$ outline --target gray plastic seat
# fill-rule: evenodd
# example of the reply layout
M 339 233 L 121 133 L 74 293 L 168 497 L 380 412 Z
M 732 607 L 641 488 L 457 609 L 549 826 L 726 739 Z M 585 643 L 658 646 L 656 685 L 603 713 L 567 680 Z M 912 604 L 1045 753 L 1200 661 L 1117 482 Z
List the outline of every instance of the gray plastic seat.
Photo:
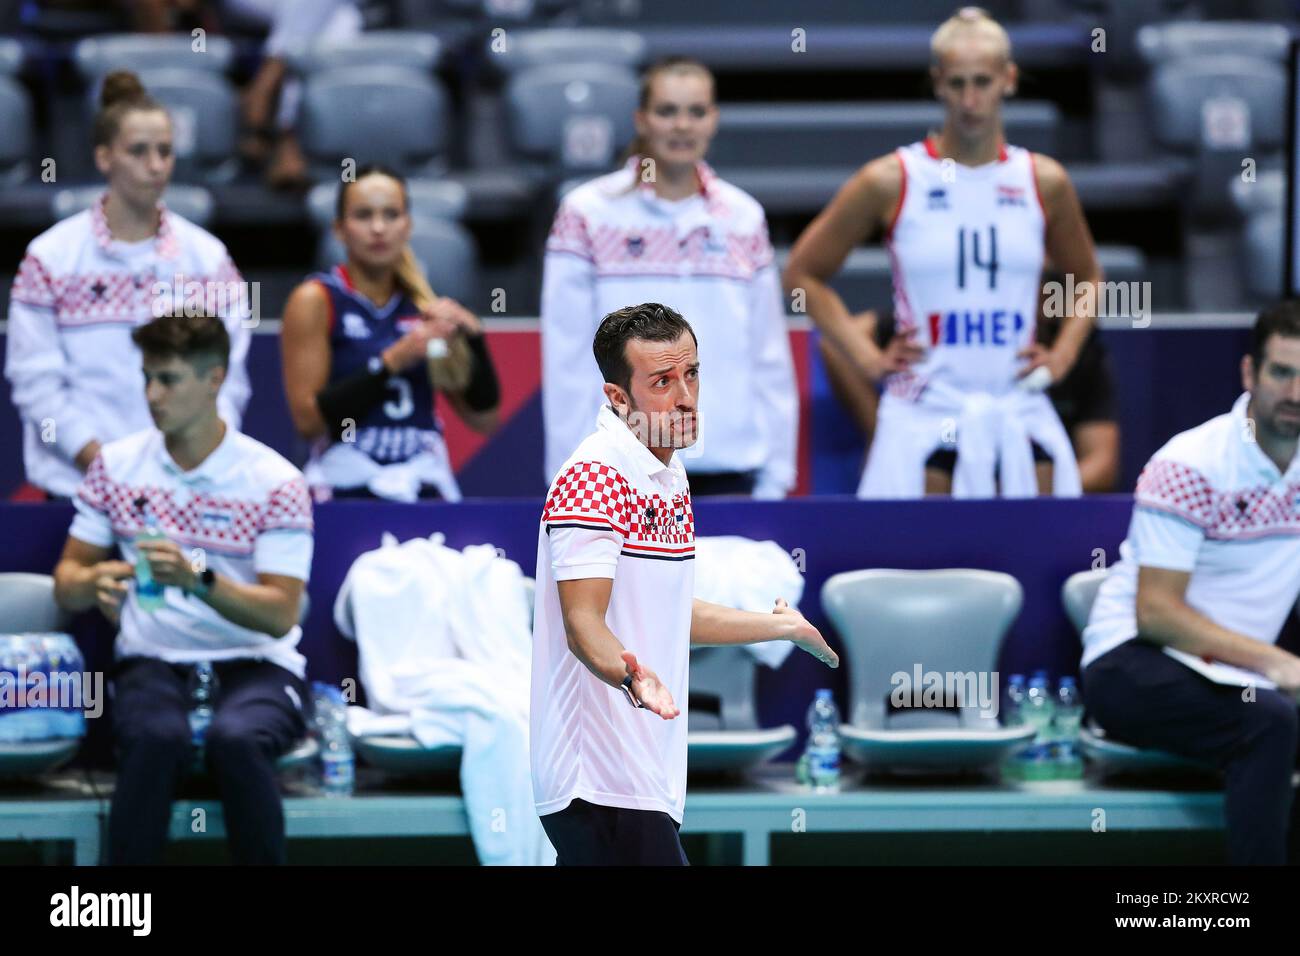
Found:
M 552 17 L 578 5 L 579 0 L 440 0 L 437 11 L 444 18 L 448 13 L 467 18 L 487 18 L 493 21 L 523 21 Z M 406 0 L 407 5 L 411 5 L 411 0 Z
M 424 268 L 426 275 L 435 294 L 449 296 L 464 305 L 479 300 L 478 253 L 473 237 L 465 227 L 455 221 L 414 216 L 409 244 L 416 259 Z M 345 251 L 331 231 L 324 231 L 321 236 L 317 259 L 318 268 L 328 269 L 345 260 Z
M 0 68 L 0 127 L 6 134 L 0 138 L 0 185 L 17 185 L 31 178 L 34 171 L 32 162 L 33 134 L 33 112 L 31 100 L 25 88 L 8 74 L 7 70 Z
M 523 70 L 546 65 L 584 63 L 600 63 L 636 70 L 647 58 L 645 39 L 633 31 L 595 28 L 569 29 L 565 28 L 513 32 L 506 35 L 503 49 L 494 37 L 486 41 L 487 62 L 504 75 L 512 75 Z
M 345 160 L 353 160 L 358 168 L 369 162 L 382 162 L 409 176 L 437 175 L 444 170 L 449 124 L 447 97 L 441 83 L 426 73 L 401 67 L 374 65 L 331 69 L 311 74 L 305 81 L 300 127 L 300 139 L 318 180 L 338 179 Z
M 308 75 L 325 70 L 354 67 L 364 68 L 379 65 L 431 73 L 439 64 L 443 51 L 442 41 L 432 33 L 414 30 L 378 30 L 363 32 L 347 39 L 317 41 L 287 48 L 284 55 L 290 69 L 302 75 Z
M 71 616 L 59 608 L 54 599 L 54 580 L 51 575 L 21 572 L 0 572 L 0 606 L 3 610 L 0 625 L 9 633 L 48 632 L 65 632 Z
M 980 676 L 996 673 L 999 646 L 1019 612 L 1024 597 L 1019 583 L 1009 575 L 985 570 L 949 569 L 919 571 L 874 569 L 840 573 L 828 579 L 821 591 L 822 606 L 844 640 L 852 705 L 852 720 L 841 728 L 845 753 L 871 770 L 951 772 L 995 769 L 1018 746 L 1033 736 L 1033 727 L 1001 727 L 996 715 L 1001 701 L 979 702 Z M 893 709 L 890 700 L 897 686 L 910 696 L 916 665 L 926 672 L 974 675 L 975 700 L 962 693 L 962 681 L 955 681 L 955 711 L 935 708 Z M 985 689 L 992 690 L 991 677 L 985 676 Z
M 1230 187 L 1234 204 L 1244 218 L 1241 248 L 1243 273 L 1248 294 L 1254 299 L 1261 302 L 1283 296 L 1285 240 L 1285 176 L 1280 170 L 1259 172 L 1255 182 L 1245 182 L 1239 176 L 1233 177 Z
M 1279 63 L 1222 55 L 1171 61 L 1156 68 L 1147 85 L 1152 132 L 1160 148 L 1195 159 L 1192 207 L 1201 216 L 1218 220 L 1233 210 L 1228 183 L 1241 175 L 1243 157 L 1252 157 L 1261 166 L 1269 164 L 1285 143 L 1287 88 L 1286 71 Z
M 138 72 L 142 70 L 174 69 L 223 74 L 229 71 L 234 59 L 234 46 L 224 37 L 209 35 L 205 38 L 205 49 L 197 52 L 193 47 L 194 42 L 189 34 L 140 34 L 130 33 L 89 37 L 78 42 L 74 47 L 73 60 L 83 80 L 91 82 L 114 70 L 123 69 Z
M 235 156 L 238 124 L 238 110 L 236 94 L 229 80 L 219 72 L 177 67 L 141 67 L 133 66 L 147 92 L 165 107 L 172 120 L 174 150 L 176 158 L 173 180 L 221 183 L 230 181 L 238 171 L 238 160 Z M 98 110 L 98 78 L 92 84 L 85 102 L 87 121 L 91 123 Z
M 426 179 L 412 178 L 407 180 L 407 190 L 411 214 L 419 217 L 455 220 L 462 220 L 469 204 L 468 190 L 463 184 L 445 179 Z M 307 198 L 307 206 L 309 214 L 318 229 L 329 229 L 334 221 L 339 182 L 335 180 L 318 184 L 311 189 Z
M 205 187 L 194 185 L 170 184 L 164 192 L 163 201 L 168 210 L 200 226 L 206 226 L 212 218 L 214 203 L 211 192 Z M 74 187 L 58 190 L 51 203 L 51 213 L 57 219 L 65 218 L 90 207 L 105 190 L 105 186 L 101 184 Z
M 703 694 L 717 697 L 720 705 L 719 726 L 709 727 L 711 715 L 691 713 L 690 717 L 692 729 L 688 732 L 688 769 L 693 773 L 743 772 L 772 759 L 793 744 L 797 738 L 796 728 L 788 724 L 773 728 L 759 728 L 754 693 L 757 665 L 756 659 L 741 646 L 693 647 L 691 655 L 689 684 L 691 695 Z M 698 729 L 703 723 L 707 729 Z
M 711 144 L 708 159 L 725 176 L 730 169 L 783 169 L 791 167 L 837 167 L 849 172 L 873 157 L 891 152 L 902 144 L 918 141 L 943 125 L 943 107 L 936 102 L 903 102 L 724 104 L 718 132 Z M 1061 115 L 1056 105 L 1045 101 L 1011 101 L 1002 108 L 1007 141 L 1038 152 L 1056 154 Z
M 544 65 L 516 72 L 507 85 L 505 100 L 511 146 L 520 157 L 539 165 L 555 176 L 570 170 L 607 170 L 634 135 L 633 114 L 638 105 L 639 83 L 632 70 L 607 64 Z
M 0 75 L 9 76 L 17 74 L 25 64 L 25 54 L 21 43 L 10 37 L 0 37 Z
M 1080 730 L 1079 749 L 1085 757 L 1111 772 L 1141 773 L 1169 771 L 1182 772 L 1211 770 L 1206 764 L 1163 751 L 1140 749 L 1107 737 L 1106 731 L 1090 719 Z M 1075 629 L 1081 634 L 1088 621 L 1097 594 L 1109 573 L 1109 568 L 1077 572 L 1066 579 L 1062 586 L 1062 602 L 1067 615 Z
M 1283 24 L 1242 21 L 1187 21 L 1153 24 L 1142 27 L 1137 34 L 1137 46 L 1142 59 L 1151 67 L 1175 61 L 1228 54 L 1283 64 L 1286 60 L 1290 44 L 1290 31 Z

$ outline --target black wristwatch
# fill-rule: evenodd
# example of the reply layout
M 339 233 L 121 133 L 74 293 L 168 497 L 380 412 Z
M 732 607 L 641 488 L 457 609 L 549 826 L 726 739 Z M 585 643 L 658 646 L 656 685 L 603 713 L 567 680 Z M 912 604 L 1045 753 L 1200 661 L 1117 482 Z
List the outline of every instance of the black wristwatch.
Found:
M 191 594 L 201 599 L 206 598 L 215 584 L 216 578 L 215 572 L 210 568 L 206 568 L 198 574 L 195 585 L 190 591 Z
M 640 709 L 644 709 L 644 704 L 638 700 L 632 692 L 633 677 L 629 674 L 624 679 L 619 686 L 630 704 L 634 707 Z

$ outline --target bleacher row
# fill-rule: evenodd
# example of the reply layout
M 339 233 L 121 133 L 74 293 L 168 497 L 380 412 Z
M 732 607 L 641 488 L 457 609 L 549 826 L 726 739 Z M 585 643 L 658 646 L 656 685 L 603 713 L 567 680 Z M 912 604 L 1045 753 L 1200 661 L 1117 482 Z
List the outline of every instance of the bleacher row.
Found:
M 346 162 L 383 161 L 453 197 L 421 213 L 417 249 L 438 287 L 485 311 L 495 287 L 508 290 L 511 315 L 536 313 L 541 241 L 559 196 L 575 182 L 609 168 L 631 138 L 639 67 L 666 51 L 699 55 L 719 71 L 722 121 L 708 158 L 722 175 L 764 203 L 777 247 L 785 247 L 861 162 L 922 136 L 942 119 L 924 80 L 929 29 L 951 11 L 949 3 L 813 3 L 792 14 L 776 3 L 747 4 L 743 16 L 720 13 L 721 4 L 467 1 L 395 4 L 388 21 L 416 28 L 372 30 L 349 42 L 305 45 L 287 57 L 304 86 L 298 130 L 316 182 L 337 182 Z M 1010 23 L 1015 54 L 1027 71 L 1020 96 L 1005 108 L 1007 140 L 1063 159 L 1118 279 L 1151 278 L 1158 309 L 1232 309 L 1276 295 L 1281 273 L 1281 155 L 1286 133 L 1286 63 L 1292 30 L 1280 22 L 1141 21 L 1196 12 L 1186 3 L 1135 1 L 1129 4 L 1026 0 L 989 5 Z M 278 257 L 252 240 L 231 247 L 247 277 L 264 280 L 264 308 L 276 314 L 294 279 L 328 254 L 321 244 L 301 243 L 302 231 L 327 216 L 317 197 L 267 193 L 239 165 L 236 81 L 256 54 L 239 37 L 207 36 L 199 53 L 191 37 L 107 34 L 71 41 L 0 39 L 0 121 L 8 133 L 0 143 L 0 230 L 15 263 L 23 241 L 59 215 L 53 193 L 96 180 L 89 163 L 88 131 L 98 81 L 111 68 L 133 68 L 174 117 L 178 158 L 175 183 L 208 189 L 209 224 L 219 235 L 278 230 L 297 239 Z M 881 261 L 859 258 L 849 264 L 848 289 L 859 275 L 871 290 L 888 289 Z M 1112 21 L 1106 52 L 1093 52 L 1092 25 Z M 774 31 L 784 38 L 775 50 L 745 31 Z M 792 53 L 791 29 L 808 31 L 807 51 Z M 55 182 L 42 179 L 45 157 L 58 157 Z M 1222 261 L 1226 241 L 1238 247 L 1235 261 Z M 891 72 L 911 75 L 910 85 L 886 80 Z M 664 30 L 682 42 L 665 46 Z M 879 297 L 854 306 L 885 305 Z

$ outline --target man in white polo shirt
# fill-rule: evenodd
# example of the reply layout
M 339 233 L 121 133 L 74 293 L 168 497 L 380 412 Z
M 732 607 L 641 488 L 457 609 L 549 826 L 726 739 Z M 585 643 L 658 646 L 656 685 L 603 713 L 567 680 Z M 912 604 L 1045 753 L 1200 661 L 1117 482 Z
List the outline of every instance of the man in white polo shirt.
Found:
M 676 311 L 655 302 L 610 312 L 599 325 L 593 347 L 609 404 L 599 411 L 596 432 L 584 440 L 560 469 L 547 495 L 539 530 L 531 696 L 531 761 L 536 807 L 561 865 L 616 864 L 686 865 L 678 834 L 685 800 L 687 721 L 676 702 L 686 700 L 690 644 L 734 644 L 787 639 L 835 668 L 839 659 L 812 625 L 779 598 L 772 614 L 737 611 L 694 599 L 694 522 L 685 470 L 674 451 L 696 441 L 699 368 L 694 331 Z
M 218 413 L 218 397 L 229 360 L 230 338 L 220 318 L 162 317 L 136 329 L 132 336 L 143 356 L 146 401 L 157 427 L 105 444 L 91 464 L 75 498 L 76 513 L 55 576 L 57 601 L 71 612 L 96 607 L 119 625 L 113 681 L 118 773 L 109 822 L 110 863 L 157 863 L 164 849 L 175 787 L 194 759 L 191 714 L 196 665 L 209 661 L 216 675 L 215 710 L 203 741 L 205 759 L 220 788 L 233 858 L 238 863 L 283 863 L 284 824 L 274 759 L 304 735 L 305 660 L 298 651 L 300 604 L 313 553 L 311 501 L 301 473 L 273 450 L 227 426 Z M 127 583 L 142 559 L 163 593 L 156 598 Z M 124 560 L 110 560 L 115 547 Z
M 1116 565 L 1102 585 L 1083 636 L 1084 687 L 1089 710 L 1109 735 L 1140 747 L 1161 749 L 1206 761 L 1225 770 L 1228 858 L 1231 863 L 1282 863 L 1285 859 L 1297 743 L 1297 695 L 1300 691 L 1300 659 L 1274 644 L 1300 592 L 1300 458 L 1296 454 L 1300 425 L 1300 302 L 1288 301 L 1263 310 L 1255 323 L 1250 354 L 1241 359 L 1241 377 L 1246 390 L 1230 411 L 1173 438 L 1151 458 L 1138 480 L 1130 529 Z

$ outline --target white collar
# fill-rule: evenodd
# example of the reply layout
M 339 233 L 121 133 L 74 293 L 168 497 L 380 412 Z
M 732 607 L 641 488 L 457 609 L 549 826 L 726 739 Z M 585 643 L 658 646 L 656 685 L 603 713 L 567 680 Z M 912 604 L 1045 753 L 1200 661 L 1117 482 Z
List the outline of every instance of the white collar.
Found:
M 670 457 L 667 463 L 661 462 L 634 434 L 627 424 L 608 403 L 601 407 L 597 420 L 597 426 L 611 435 L 616 442 L 622 443 L 628 448 L 634 459 L 652 478 L 663 472 L 673 472 L 677 463 L 676 450 Z

